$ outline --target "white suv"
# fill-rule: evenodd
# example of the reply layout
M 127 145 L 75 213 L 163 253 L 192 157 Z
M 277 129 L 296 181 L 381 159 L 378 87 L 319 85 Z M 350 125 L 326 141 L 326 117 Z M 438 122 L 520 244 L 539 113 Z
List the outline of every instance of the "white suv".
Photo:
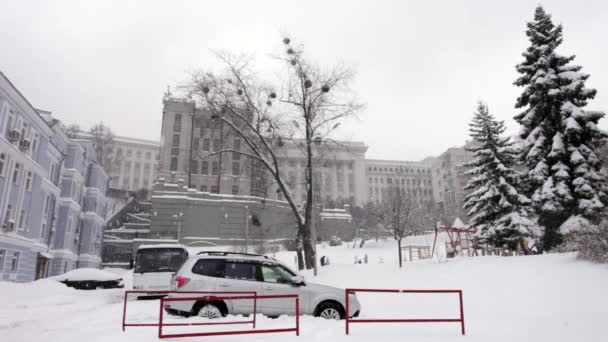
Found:
M 225 252 L 202 252 L 189 258 L 175 275 L 174 282 L 174 291 L 208 291 L 255 292 L 259 295 L 275 295 L 298 294 L 300 303 L 300 314 L 312 315 L 330 319 L 343 319 L 345 315 L 345 291 L 338 288 L 305 282 L 303 278 L 275 259 L 262 255 Z M 240 300 L 190 301 L 170 301 L 165 303 L 164 309 L 170 314 L 187 316 L 196 315 L 208 318 L 216 318 L 230 314 L 239 314 L 248 315 L 253 313 L 253 299 L 242 299 Z M 290 315 L 294 314 L 294 300 L 287 298 L 280 299 L 259 299 L 256 304 L 258 313 L 273 317 L 285 314 Z M 358 317 L 360 310 L 360 305 L 355 295 L 351 294 L 349 300 L 349 317 Z M 173 294 L 168 297 L 191 297 L 197 295 L 187 294 Z

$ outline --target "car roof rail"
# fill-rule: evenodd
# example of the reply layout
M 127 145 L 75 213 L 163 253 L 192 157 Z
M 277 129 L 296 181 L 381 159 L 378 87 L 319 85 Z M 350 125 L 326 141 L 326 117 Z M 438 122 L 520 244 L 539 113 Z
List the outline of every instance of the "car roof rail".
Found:
M 201 255 L 205 254 L 210 255 L 220 255 L 224 256 L 231 255 L 237 255 L 250 256 L 263 257 L 267 259 L 273 260 L 277 260 L 269 256 L 258 254 L 240 252 L 236 252 L 218 251 L 201 251 L 197 253 L 197 255 Z

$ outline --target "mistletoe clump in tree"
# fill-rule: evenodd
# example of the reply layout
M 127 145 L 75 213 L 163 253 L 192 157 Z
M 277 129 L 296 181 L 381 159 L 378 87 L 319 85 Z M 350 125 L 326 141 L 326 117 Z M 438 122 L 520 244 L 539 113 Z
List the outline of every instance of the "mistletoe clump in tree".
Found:
M 474 154 L 474 160 L 464 166 L 472 168 L 466 172 L 472 176 L 464 190 L 473 190 L 465 199 L 464 209 L 469 209 L 470 226 L 478 230 L 478 236 L 482 241 L 497 246 L 506 245 L 513 249 L 520 247 L 527 252 L 527 246 L 523 243 L 526 238 L 535 236 L 535 225 L 528 217 L 527 205 L 531 202 L 527 197 L 519 193 L 518 188 L 520 176 L 513 168 L 515 164 L 517 153 L 508 138 L 500 137 L 505 130 L 504 123 L 495 120 L 488 110 L 487 106 L 480 102 L 470 127 L 470 134 L 474 141 L 473 147 L 466 148 Z
M 583 110 L 589 100 L 594 98 L 596 90 L 584 87 L 589 75 L 580 72 L 581 66 L 569 64 L 575 56 L 562 56 L 555 51 L 562 42 L 562 26 L 553 24 L 551 17 L 541 6 L 536 8 L 534 20 L 528 23 L 526 33 L 531 44 L 523 54 L 525 60 L 515 68 L 521 75 L 514 83 L 524 89 L 515 106 L 524 110 L 514 118 L 522 127 L 520 135 L 522 139 L 522 159 L 528 170 L 526 194 L 531 198 L 539 223 L 544 230 L 542 248 L 548 250 L 563 242 L 563 234 L 578 230 L 576 225 L 563 223 L 583 220 L 595 224 L 599 219 L 599 214 L 608 202 L 605 173 L 596 151 L 607 136 L 597 128 L 597 123 L 606 114 L 599 112 Z

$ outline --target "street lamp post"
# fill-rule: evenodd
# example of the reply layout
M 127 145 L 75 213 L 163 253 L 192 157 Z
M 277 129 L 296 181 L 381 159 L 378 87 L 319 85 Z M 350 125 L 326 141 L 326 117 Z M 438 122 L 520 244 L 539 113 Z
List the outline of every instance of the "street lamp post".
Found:
M 179 243 L 181 232 L 181 218 L 183 215 L 183 213 L 181 211 L 171 216 L 176 219 L 178 228 L 177 231 L 177 240 Z

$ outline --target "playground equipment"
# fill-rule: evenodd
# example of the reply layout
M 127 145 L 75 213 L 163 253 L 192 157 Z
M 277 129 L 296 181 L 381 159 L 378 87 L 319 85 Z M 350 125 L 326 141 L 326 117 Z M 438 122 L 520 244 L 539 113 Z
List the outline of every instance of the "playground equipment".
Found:
M 408 255 L 409 257 L 409 261 L 427 259 L 431 258 L 431 250 L 430 246 L 426 245 L 406 245 L 401 247 L 405 261 L 408 261 Z
M 477 252 L 473 245 L 473 236 L 476 232 L 476 230 L 472 228 L 466 228 L 458 218 L 454 223 L 453 227 L 437 226 L 435 228 L 435 233 L 433 245 L 431 253 L 431 259 L 434 255 L 438 235 L 441 231 L 447 233 L 449 241 L 446 241 L 446 255 L 449 259 L 459 254 L 468 256 L 477 255 Z

